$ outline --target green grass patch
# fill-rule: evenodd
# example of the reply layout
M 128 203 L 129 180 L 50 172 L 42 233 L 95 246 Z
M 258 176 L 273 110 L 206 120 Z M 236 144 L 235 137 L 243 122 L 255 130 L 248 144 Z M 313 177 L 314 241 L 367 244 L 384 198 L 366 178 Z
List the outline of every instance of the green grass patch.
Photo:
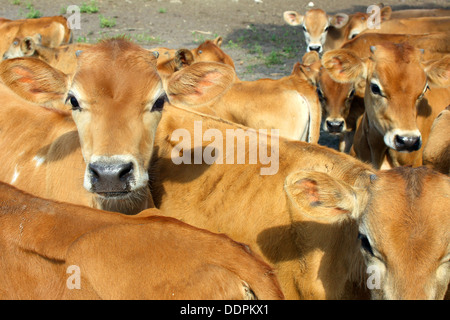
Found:
M 82 4 L 80 8 L 80 12 L 83 13 L 88 13 L 92 14 L 93 13 L 97 13 L 99 10 L 98 6 L 95 0 L 93 0 L 89 2 L 91 3 L 82 3 Z
M 109 18 L 102 15 L 99 16 L 100 22 L 100 27 L 103 28 L 111 28 L 115 26 L 116 26 L 116 20 L 113 18 Z

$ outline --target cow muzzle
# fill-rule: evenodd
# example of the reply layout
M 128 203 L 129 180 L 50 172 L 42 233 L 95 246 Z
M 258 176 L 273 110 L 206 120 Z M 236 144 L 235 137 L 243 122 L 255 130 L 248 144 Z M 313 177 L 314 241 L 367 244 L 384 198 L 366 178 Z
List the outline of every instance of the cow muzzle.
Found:
M 135 168 L 132 162 L 115 163 L 103 162 L 93 162 L 88 165 L 88 178 L 90 181 L 91 191 L 96 193 L 104 197 L 119 197 L 124 196 L 130 192 L 132 188 L 131 184 L 135 180 L 134 174 Z
M 327 131 L 332 134 L 339 134 L 343 132 L 345 128 L 345 124 L 344 120 L 334 119 L 332 120 L 326 120 L 325 122 Z
M 421 137 L 419 136 L 404 136 L 396 135 L 394 139 L 395 147 L 396 145 L 396 150 L 410 152 L 419 150 L 421 146 Z
M 386 145 L 391 148 L 397 151 L 402 152 L 411 152 L 416 151 L 420 149 L 422 145 L 421 133 L 417 130 L 409 131 L 396 130 L 387 133 L 384 138 Z

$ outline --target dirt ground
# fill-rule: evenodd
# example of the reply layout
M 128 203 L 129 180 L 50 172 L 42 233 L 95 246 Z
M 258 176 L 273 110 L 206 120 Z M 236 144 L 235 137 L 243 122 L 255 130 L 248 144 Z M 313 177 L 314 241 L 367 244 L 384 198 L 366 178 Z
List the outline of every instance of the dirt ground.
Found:
M 67 18 L 72 14 L 66 10 L 71 5 L 76 5 L 80 8 L 98 8 L 96 13 L 80 13 L 80 30 L 74 30 L 74 41 L 83 42 L 95 42 L 101 39 L 121 35 L 131 38 L 146 48 L 165 47 L 176 49 L 183 48 L 193 49 L 205 40 L 220 36 L 224 39 L 222 47 L 235 61 L 237 74 L 243 80 L 253 80 L 261 78 L 280 78 L 291 73 L 294 63 L 300 60 L 305 52 L 304 38 L 301 28 L 287 25 L 282 16 L 284 11 L 293 10 L 303 14 L 309 7 L 310 1 L 287 0 L 73 0 L 0 0 L 0 16 L 12 19 L 25 18 L 30 15 L 50 16 L 64 14 Z M 324 9 L 328 14 L 361 12 L 365 12 L 368 6 L 380 2 L 373 0 L 323 0 L 314 2 L 314 7 Z M 393 0 L 383 1 L 384 5 L 390 5 L 394 10 L 413 8 L 450 8 L 449 0 Z M 102 18 L 113 25 L 102 27 L 100 22 Z
M 99 12 L 93 13 L 81 13 L 81 29 L 74 31 L 74 41 L 95 42 L 100 39 L 118 35 L 128 36 L 140 43 L 143 47 L 193 48 L 206 39 L 212 39 L 218 36 L 224 37 L 223 49 L 232 56 L 236 64 L 238 74 L 244 80 L 252 80 L 264 77 L 278 78 L 290 73 L 295 62 L 300 60 L 305 51 L 304 39 L 300 28 L 287 25 L 284 21 L 282 15 L 285 10 L 294 10 L 302 13 L 307 10 L 309 1 L 288 0 L 112 0 L 93 0 Z M 83 4 L 91 5 L 91 0 L 1 0 L 0 17 L 14 19 L 26 17 L 34 8 L 43 16 L 58 15 L 63 13 L 68 17 L 66 10 L 69 5 L 77 5 L 81 8 Z M 368 6 L 377 2 L 373 0 L 323 0 L 314 2 L 315 7 L 322 8 L 330 14 L 341 12 L 349 13 L 366 10 Z M 448 0 L 419 1 L 415 0 L 397 0 L 395 1 L 384 1 L 384 5 L 391 5 L 393 9 L 414 8 L 450 8 Z M 100 27 L 100 16 L 116 23 L 111 27 Z

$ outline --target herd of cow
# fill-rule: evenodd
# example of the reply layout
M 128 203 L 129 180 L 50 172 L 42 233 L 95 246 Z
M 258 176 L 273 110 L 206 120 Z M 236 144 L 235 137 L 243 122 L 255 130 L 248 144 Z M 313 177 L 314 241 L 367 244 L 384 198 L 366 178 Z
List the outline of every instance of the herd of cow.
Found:
M 303 16 L 292 10 L 284 13 L 285 22 L 303 28 L 308 52 L 294 65 L 291 74 L 276 80 L 241 81 L 236 73 L 232 58 L 221 49 L 222 37 L 206 41 L 194 49 L 144 48 L 124 38 L 108 39 L 96 44 L 72 43 L 72 33 L 64 16 L 17 20 L 0 19 L 0 55 L 0 163 L 0 298 L 7 299 L 440 299 L 450 298 L 450 126 L 450 9 L 392 11 L 384 6 L 380 11 L 380 25 L 371 28 L 369 13 L 327 15 L 322 9 L 311 9 Z M 249 146 L 253 137 L 278 156 L 276 174 L 261 175 L 262 162 L 174 162 L 174 153 L 190 159 L 198 153 L 214 153 L 217 160 L 229 132 L 245 132 L 242 142 Z M 317 144 L 322 130 L 340 137 L 339 151 Z M 181 129 L 194 139 L 182 148 L 173 133 Z M 242 150 L 238 144 L 231 147 L 246 160 L 252 157 L 250 148 Z M 212 130 L 223 133 L 223 139 L 205 139 Z M 255 129 L 278 129 L 279 136 Z

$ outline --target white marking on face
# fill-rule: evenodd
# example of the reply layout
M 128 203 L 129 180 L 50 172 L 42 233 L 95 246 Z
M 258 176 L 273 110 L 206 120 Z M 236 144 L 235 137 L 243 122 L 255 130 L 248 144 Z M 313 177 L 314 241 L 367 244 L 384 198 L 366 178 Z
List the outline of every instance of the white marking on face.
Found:
M 414 130 L 406 130 L 395 129 L 388 131 L 384 136 L 384 141 L 387 146 L 395 150 L 396 150 L 395 140 L 396 136 L 407 137 L 417 137 L 421 138 L 421 134 L 419 130 L 418 129 Z
M 134 172 L 133 174 L 134 178 L 130 182 L 130 186 L 131 190 L 136 190 L 144 187 L 147 185 L 149 177 L 148 175 L 148 171 L 142 168 L 138 163 L 135 157 L 131 155 L 123 155 L 103 156 L 99 156 L 93 155 L 90 160 L 90 163 L 100 163 L 105 164 L 112 163 L 110 164 L 121 163 L 132 163 Z M 87 166 L 85 173 L 84 181 L 83 185 L 85 189 L 91 192 L 92 190 L 91 175 L 89 170 L 89 166 Z

